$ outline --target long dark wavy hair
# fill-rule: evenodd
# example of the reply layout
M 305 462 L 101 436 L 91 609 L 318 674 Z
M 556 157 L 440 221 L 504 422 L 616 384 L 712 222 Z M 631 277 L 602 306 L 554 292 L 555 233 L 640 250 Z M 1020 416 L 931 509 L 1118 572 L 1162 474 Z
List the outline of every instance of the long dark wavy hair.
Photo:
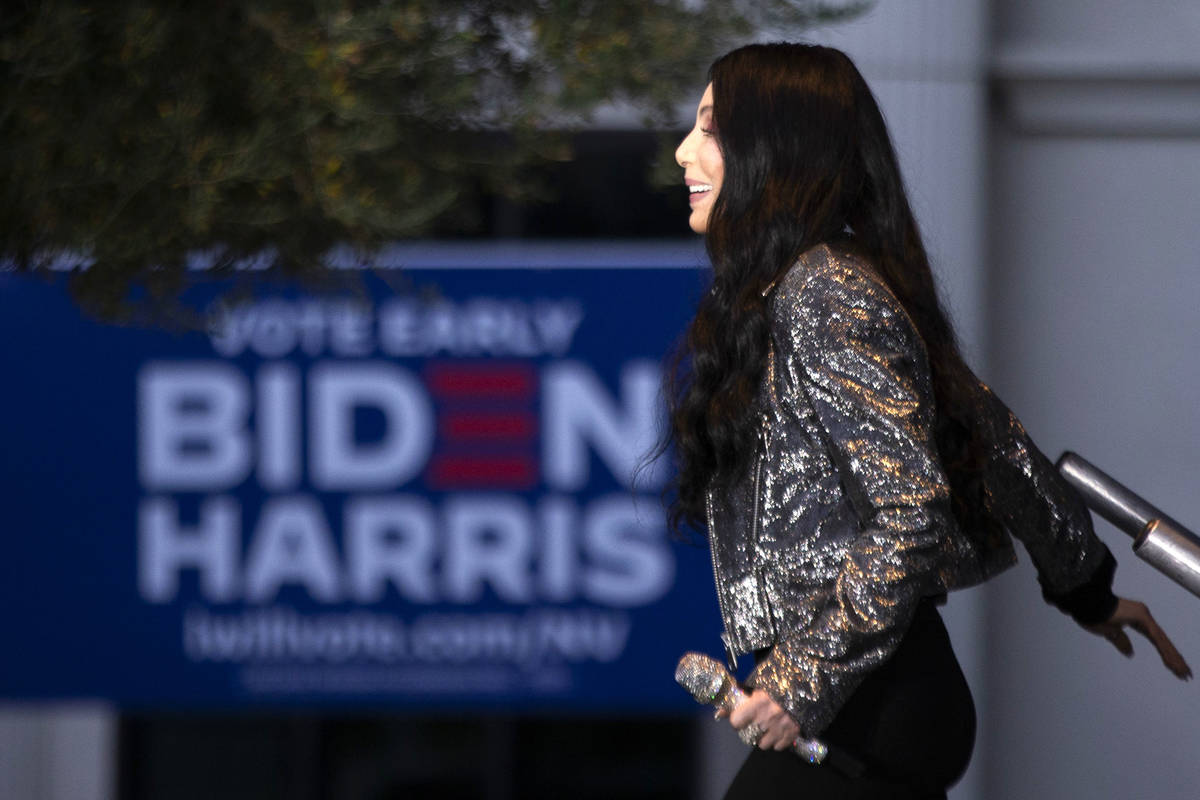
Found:
M 767 313 L 769 290 L 803 252 L 821 243 L 836 243 L 862 255 L 904 305 L 927 349 L 935 393 L 936 443 L 950 481 L 952 501 L 959 523 L 981 534 L 993 534 L 994 524 L 984 516 L 979 483 L 984 447 L 972 397 L 978 383 L 961 355 L 953 329 L 939 300 L 929 262 L 903 186 L 900 170 L 881 112 L 861 74 L 846 55 L 835 49 L 812 45 L 781 43 L 744 46 L 719 58 L 708 72 L 713 91 L 713 126 L 724 164 L 724 177 L 708 218 L 705 242 L 713 268 L 712 290 L 704 297 L 667 374 L 666 392 L 670 406 L 669 438 L 679 464 L 671 487 L 671 527 L 704 526 L 707 487 L 734 479 L 746 468 L 756 441 L 755 402 L 770 340 Z

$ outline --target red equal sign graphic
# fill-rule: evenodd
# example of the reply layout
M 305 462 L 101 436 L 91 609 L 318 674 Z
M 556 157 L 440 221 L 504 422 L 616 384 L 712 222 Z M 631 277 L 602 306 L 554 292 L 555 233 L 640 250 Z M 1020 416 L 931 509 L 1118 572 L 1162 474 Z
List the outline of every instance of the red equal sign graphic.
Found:
M 425 369 L 425 381 L 437 407 L 439 443 L 426 471 L 426 483 L 435 490 L 479 488 L 529 489 L 536 485 L 538 474 L 535 452 L 537 429 L 535 406 L 537 377 L 534 368 L 525 362 L 486 362 L 474 364 L 431 363 Z

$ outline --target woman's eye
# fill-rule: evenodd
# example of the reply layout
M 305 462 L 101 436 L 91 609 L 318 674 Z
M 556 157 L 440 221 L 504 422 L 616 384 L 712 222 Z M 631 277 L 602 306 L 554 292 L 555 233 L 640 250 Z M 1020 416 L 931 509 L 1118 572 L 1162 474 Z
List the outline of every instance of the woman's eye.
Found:
M 716 132 L 712 129 L 706 128 L 701 128 L 702 133 L 707 136 L 711 136 Z

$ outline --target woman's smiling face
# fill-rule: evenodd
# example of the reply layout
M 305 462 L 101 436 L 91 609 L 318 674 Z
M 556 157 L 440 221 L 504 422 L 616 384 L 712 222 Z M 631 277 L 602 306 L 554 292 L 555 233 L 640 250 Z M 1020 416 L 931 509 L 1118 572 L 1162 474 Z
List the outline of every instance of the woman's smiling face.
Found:
M 706 233 L 712 206 L 720 189 L 724 170 L 723 160 L 713 125 L 713 100 L 712 85 L 708 84 L 698 106 L 694 126 L 677 148 L 675 155 L 677 163 L 685 170 L 685 183 L 689 189 L 691 212 L 688 225 L 697 233 Z

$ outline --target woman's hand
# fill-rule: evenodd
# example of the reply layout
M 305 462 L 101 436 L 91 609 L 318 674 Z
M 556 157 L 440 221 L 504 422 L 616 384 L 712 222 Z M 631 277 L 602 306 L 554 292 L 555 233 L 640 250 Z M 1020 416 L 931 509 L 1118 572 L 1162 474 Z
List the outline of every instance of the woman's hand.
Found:
M 737 705 L 729 716 L 730 723 L 739 733 L 743 740 L 764 750 L 785 750 L 791 747 L 800 732 L 799 726 L 791 716 L 765 692 L 748 690 L 745 699 Z M 726 715 L 724 711 L 718 713 L 718 719 Z
M 1165 633 L 1154 620 L 1145 604 L 1118 596 L 1118 606 L 1107 621 L 1094 625 L 1084 625 L 1085 629 L 1107 639 L 1124 655 L 1132 657 L 1133 651 L 1132 643 L 1123 628 L 1127 625 L 1146 637 L 1156 648 L 1165 666 L 1180 679 L 1187 680 L 1193 676 L 1190 668 Z

